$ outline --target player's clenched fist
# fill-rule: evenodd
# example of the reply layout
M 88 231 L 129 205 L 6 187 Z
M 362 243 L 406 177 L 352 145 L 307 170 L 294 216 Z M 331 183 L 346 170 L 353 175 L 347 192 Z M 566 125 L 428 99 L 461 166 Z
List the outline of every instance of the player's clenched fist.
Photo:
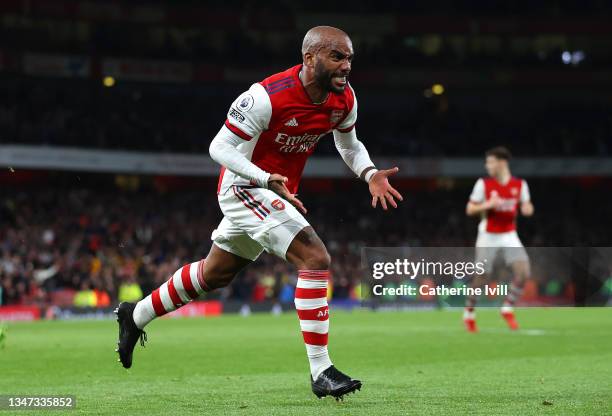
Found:
M 369 182 L 369 189 L 372 196 L 372 207 L 376 208 L 379 200 L 384 210 L 388 210 L 387 201 L 393 208 L 397 208 L 396 197 L 399 201 L 403 201 L 402 195 L 395 189 L 391 186 L 388 180 L 388 177 L 395 174 L 399 171 L 399 167 L 393 167 L 395 168 L 384 170 L 380 170 L 373 175 Z
M 293 205 L 300 211 L 305 214 L 307 211 L 302 202 L 293 194 L 289 191 L 286 185 L 288 178 L 282 175 L 278 174 L 271 174 L 268 180 L 268 188 L 289 202 Z

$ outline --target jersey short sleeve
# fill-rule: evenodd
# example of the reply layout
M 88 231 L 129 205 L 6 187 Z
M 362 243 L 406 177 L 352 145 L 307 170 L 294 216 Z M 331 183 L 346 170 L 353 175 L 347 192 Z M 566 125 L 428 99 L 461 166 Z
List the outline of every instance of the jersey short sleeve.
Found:
M 248 91 L 241 94 L 232 104 L 227 114 L 227 118 L 224 125 L 235 134 L 245 140 L 249 140 L 255 137 L 268 128 L 272 112 L 272 108 L 269 96 L 262 85 L 256 83 L 251 86 Z
M 476 181 L 469 199 L 470 199 L 471 202 L 481 203 L 485 201 L 485 189 L 484 182 L 482 178 L 481 178 Z
M 520 197 L 520 201 L 521 203 L 525 202 L 529 202 L 531 200 L 529 188 L 526 181 L 522 180 L 521 192 Z
M 349 113 L 345 118 L 336 128 L 337 130 L 345 133 L 351 131 L 356 123 L 357 119 L 357 106 L 358 108 L 356 96 L 350 85 L 347 87 L 351 88 L 352 93 L 353 97 L 353 105 Z

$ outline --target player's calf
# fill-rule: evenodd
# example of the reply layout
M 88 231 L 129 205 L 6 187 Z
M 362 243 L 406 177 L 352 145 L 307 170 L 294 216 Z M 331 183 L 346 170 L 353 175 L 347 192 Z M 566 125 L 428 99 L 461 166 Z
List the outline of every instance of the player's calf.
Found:
M 149 295 L 145 298 L 137 303 L 133 315 L 136 326 L 141 329 L 154 319 L 164 315 L 177 309 L 193 300 L 198 298 L 201 294 L 210 290 L 207 283 L 204 278 L 204 271 L 205 259 L 200 260 L 200 261 L 184 265 L 174 273 L 172 277 Z
M 309 362 L 311 376 L 312 390 L 317 397 L 323 397 L 329 395 L 337 398 L 361 388 L 361 382 L 353 379 L 338 371 L 332 364 L 328 351 L 329 311 L 327 300 L 327 295 L 330 276 L 329 270 L 331 259 L 323 243 L 311 227 L 306 227 L 295 236 L 286 254 L 286 258 L 298 268 L 298 280 L 295 295 L 295 305 L 299 320 Z
M 313 393 L 320 398 L 330 395 L 339 400 L 345 395 L 361 388 L 361 381 L 352 379 L 334 367 L 329 357 L 328 350 L 329 310 L 327 302 L 327 292 L 329 276 L 329 270 L 298 270 L 298 280 L 295 295 L 295 304 L 305 344 L 311 372 L 311 385 Z
M 143 347 L 146 340 L 146 334 L 142 329 L 151 321 L 157 317 L 164 315 L 199 297 L 205 291 L 209 290 L 203 278 L 204 259 L 184 266 L 175 272 L 170 279 L 137 304 L 123 302 L 115 310 L 119 327 L 119 336 L 118 347 L 115 351 L 119 353 L 119 360 L 125 368 L 131 368 L 133 353 L 136 344 L 139 338 Z
M 119 336 L 118 347 L 115 351 L 119 353 L 119 359 L 125 368 L 130 368 L 132 364 L 133 351 L 139 338 L 143 347 L 146 340 L 146 334 L 142 329 L 155 318 L 166 314 L 177 309 L 200 296 L 205 291 L 210 290 L 203 277 L 204 259 L 196 262 L 185 265 L 175 272 L 172 277 L 149 295 L 136 304 L 123 302 L 115 310 L 119 327 Z
M 224 250 L 213 244 L 211 250 L 206 259 L 184 265 L 178 270 L 162 285 L 136 304 L 121 304 L 116 310 L 118 317 L 120 332 L 119 347 L 116 351 L 120 353 L 120 359 L 126 368 L 131 366 L 133 350 L 138 339 L 142 334 L 142 344 L 146 339 L 146 334 L 141 330 L 154 319 L 177 309 L 191 301 L 196 299 L 203 293 L 227 285 L 239 271 L 252 261 L 243 258 Z

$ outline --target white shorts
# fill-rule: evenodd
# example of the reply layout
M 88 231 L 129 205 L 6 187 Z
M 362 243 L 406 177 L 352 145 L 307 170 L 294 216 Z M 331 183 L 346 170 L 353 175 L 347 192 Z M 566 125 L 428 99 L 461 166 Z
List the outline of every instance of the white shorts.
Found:
M 501 233 L 492 233 L 484 231 L 479 231 L 476 243 L 476 262 L 484 262 L 486 272 L 491 272 L 496 257 L 500 256 L 506 265 L 510 265 L 516 262 L 521 261 L 530 262 L 527 253 L 516 231 L 512 231 Z
M 247 186 L 231 186 L 225 193 L 218 196 L 219 204 L 224 216 L 217 228 L 212 233 L 211 238 L 217 246 L 224 250 L 250 260 L 256 260 L 264 250 L 286 260 L 286 251 L 296 235 L 309 224 L 299 211 L 287 201 L 272 191 L 262 188 Z

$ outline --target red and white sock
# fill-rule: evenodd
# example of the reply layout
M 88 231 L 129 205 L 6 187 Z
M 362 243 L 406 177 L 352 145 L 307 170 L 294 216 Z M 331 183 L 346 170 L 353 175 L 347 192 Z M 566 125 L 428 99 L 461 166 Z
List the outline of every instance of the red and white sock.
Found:
M 204 260 L 185 265 L 174 273 L 172 277 L 149 295 L 137 303 L 133 313 L 133 317 L 137 327 L 141 329 L 154 319 L 175 310 L 197 298 L 204 292 L 210 291 L 203 278 Z
M 463 320 L 467 331 L 472 332 L 476 332 L 478 331 L 476 323 L 476 315 L 474 306 L 474 302 L 469 301 L 466 303 L 473 306 L 466 306 L 464 310 L 463 316 Z
M 329 311 L 327 301 L 327 290 L 330 273 L 328 270 L 298 270 L 298 280 L 295 295 L 295 305 L 299 319 L 309 361 L 311 374 L 314 381 L 325 370 L 332 365 L 328 352 Z

